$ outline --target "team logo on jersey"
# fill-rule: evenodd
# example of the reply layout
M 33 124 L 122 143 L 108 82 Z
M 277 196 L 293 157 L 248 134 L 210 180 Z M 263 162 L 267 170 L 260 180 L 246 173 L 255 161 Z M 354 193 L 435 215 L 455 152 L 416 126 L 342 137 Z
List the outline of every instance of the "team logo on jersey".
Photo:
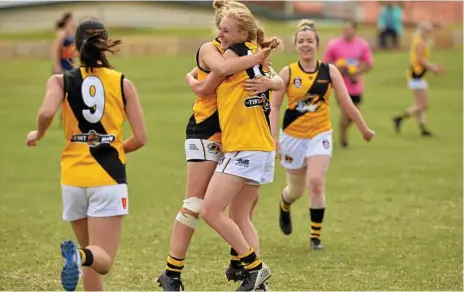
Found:
M 210 143 L 212 144 L 208 144 L 207 149 L 208 147 L 208 152 L 216 155 L 217 154 L 221 151 L 220 147 L 216 144 L 214 143 Z
M 244 104 L 244 106 L 248 108 L 255 107 L 262 107 L 265 112 L 267 113 L 270 109 L 270 103 L 265 93 L 263 93 L 258 96 L 248 97 L 250 98 L 245 99 Z
M 89 145 L 91 147 L 95 147 L 101 144 L 109 144 L 115 141 L 116 137 L 113 135 L 100 134 L 93 130 L 91 130 L 87 133 L 81 134 L 77 134 L 73 135 L 70 141 L 73 142 L 81 143 L 85 143 Z
M 300 88 L 302 84 L 302 80 L 301 78 L 297 76 L 297 77 L 294 78 L 293 83 L 295 88 Z
M 315 95 L 307 94 L 305 99 L 298 101 L 296 105 L 296 110 L 301 113 L 311 112 L 315 112 L 319 110 L 324 100 L 321 96 L 317 95 Z
M 325 149 L 329 149 L 330 144 L 328 140 L 323 140 L 322 142 L 323 146 Z

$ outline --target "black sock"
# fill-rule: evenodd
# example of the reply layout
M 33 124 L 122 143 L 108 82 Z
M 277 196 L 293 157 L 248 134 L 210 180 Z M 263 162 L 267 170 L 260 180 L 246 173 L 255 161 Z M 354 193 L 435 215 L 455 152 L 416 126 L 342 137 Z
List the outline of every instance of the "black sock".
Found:
M 166 275 L 170 277 L 180 277 L 182 270 L 184 267 L 184 259 L 181 259 L 175 258 L 169 255 L 167 259 L 166 270 Z
M 262 263 L 259 257 L 255 253 L 253 248 L 250 248 L 249 252 L 243 255 L 240 255 L 239 257 L 244 268 L 248 271 L 260 270 L 262 267 Z
M 230 263 L 233 268 L 238 269 L 242 268 L 242 264 L 239 257 L 238 258 L 238 254 L 231 246 L 230 253 Z
M 94 260 L 92 252 L 88 249 L 84 248 L 80 248 L 79 250 L 81 261 L 81 265 L 84 266 L 90 267 L 93 263 Z
M 310 208 L 311 229 L 311 239 L 320 239 L 322 224 L 324 216 L 325 208 L 321 208 L 317 209 Z

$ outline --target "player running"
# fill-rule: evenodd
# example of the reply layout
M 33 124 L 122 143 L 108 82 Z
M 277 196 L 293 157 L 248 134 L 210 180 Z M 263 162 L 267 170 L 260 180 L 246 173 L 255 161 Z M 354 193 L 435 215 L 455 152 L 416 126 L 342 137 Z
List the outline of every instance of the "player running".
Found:
M 61 246 L 61 253 L 65 261 L 61 274 L 61 282 L 65 290 L 74 291 L 78 284 L 82 266 L 84 291 L 103 291 L 102 275 L 108 274 L 114 261 L 120 241 L 123 216 L 128 214 L 129 205 L 126 174 L 126 154 L 137 150 L 146 144 L 146 133 L 144 117 L 135 86 L 119 72 L 113 70 L 105 55 L 114 52 L 114 48 L 122 42 L 108 39 L 108 33 L 103 24 L 95 20 L 88 20 L 79 24 L 76 34 L 76 46 L 80 53 L 80 67 L 49 78 L 44 100 L 38 115 L 38 128 L 27 135 L 27 146 L 35 146 L 44 136 L 60 106 L 62 110 L 66 145 L 62 154 L 61 165 L 61 176 L 63 207 L 63 219 L 70 222 L 81 249 L 72 241 L 65 241 Z M 133 135 L 123 142 L 122 127 L 127 116 Z

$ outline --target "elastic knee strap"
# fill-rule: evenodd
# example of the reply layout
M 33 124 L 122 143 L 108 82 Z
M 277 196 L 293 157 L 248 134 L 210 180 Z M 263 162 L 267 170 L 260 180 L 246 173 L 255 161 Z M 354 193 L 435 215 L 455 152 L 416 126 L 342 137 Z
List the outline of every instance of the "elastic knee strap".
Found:
M 185 225 L 193 229 L 196 229 L 198 219 L 201 209 L 201 207 L 203 200 L 195 197 L 184 199 L 182 208 L 178 213 L 176 217 L 176 220 Z
M 287 173 L 286 179 L 287 183 L 287 188 L 286 195 L 289 199 L 293 201 L 300 198 L 304 193 L 306 186 L 306 175 L 304 174 L 291 174 Z

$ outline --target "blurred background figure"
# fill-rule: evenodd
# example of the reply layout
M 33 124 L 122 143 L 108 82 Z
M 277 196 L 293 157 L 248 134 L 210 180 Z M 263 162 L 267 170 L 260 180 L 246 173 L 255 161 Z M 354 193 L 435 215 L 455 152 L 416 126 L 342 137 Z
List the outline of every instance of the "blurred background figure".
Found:
M 69 70 L 73 69 L 74 59 L 76 55 L 74 35 L 76 30 L 77 23 L 71 12 L 65 12 L 57 22 L 56 25 L 57 32 L 55 40 L 51 48 L 51 56 L 53 67 L 52 73 L 59 74 Z
M 379 40 L 379 46 L 383 49 L 389 49 L 388 40 L 391 40 L 391 48 L 398 49 L 400 45 L 400 37 L 403 31 L 403 9 L 400 3 L 385 3 L 382 7 L 378 18 Z
M 410 52 L 410 65 L 407 74 L 409 88 L 412 90 L 414 98 L 414 104 L 405 110 L 405 114 L 394 117 L 394 124 L 396 132 L 400 132 L 401 125 L 403 120 L 413 115 L 417 116 L 419 126 L 422 136 L 432 136 L 432 133 L 427 129 L 426 125 L 425 112 L 428 107 L 428 84 L 425 78 L 427 71 L 430 71 L 436 74 L 444 73 L 444 69 L 438 64 L 433 64 L 429 61 L 431 52 L 429 40 L 433 27 L 430 22 L 421 22 L 418 26 L 414 37 L 412 41 Z
M 362 75 L 371 69 L 373 61 L 372 53 L 369 45 L 366 40 L 356 35 L 357 23 L 350 19 L 343 24 L 341 36 L 329 42 L 326 49 L 323 60 L 326 62 L 333 63 L 340 71 L 343 77 L 349 94 L 356 107 L 359 107 L 362 99 L 363 88 Z M 348 129 L 351 124 L 351 120 L 342 109 L 340 116 L 340 142 L 342 147 L 348 147 L 348 138 L 347 140 Z

